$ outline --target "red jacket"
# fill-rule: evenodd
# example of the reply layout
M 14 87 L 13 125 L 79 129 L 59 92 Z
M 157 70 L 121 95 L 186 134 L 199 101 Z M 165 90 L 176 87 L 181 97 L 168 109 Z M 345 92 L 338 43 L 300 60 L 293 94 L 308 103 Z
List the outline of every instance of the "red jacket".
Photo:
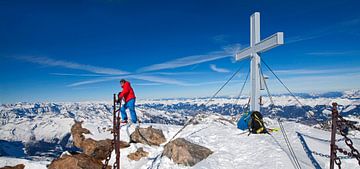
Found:
M 120 92 L 118 96 L 120 98 L 118 99 L 124 98 L 125 100 L 125 102 L 127 102 L 132 99 L 136 98 L 135 95 L 135 94 L 129 82 L 126 81 L 122 87 L 123 88 L 122 92 Z

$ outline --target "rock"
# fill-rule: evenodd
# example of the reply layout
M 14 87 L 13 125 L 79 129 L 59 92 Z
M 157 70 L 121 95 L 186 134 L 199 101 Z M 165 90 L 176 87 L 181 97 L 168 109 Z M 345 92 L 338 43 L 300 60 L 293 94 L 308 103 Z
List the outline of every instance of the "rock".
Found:
M 62 154 L 59 158 L 52 161 L 48 168 L 51 169 L 98 169 L 102 168 L 102 160 L 106 159 L 108 152 L 113 151 L 112 143 L 112 139 L 100 140 L 95 140 L 91 138 L 85 138 L 84 134 L 89 134 L 90 132 L 89 130 L 82 127 L 82 122 L 75 121 L 75 124 L 72 126 L 71 131 L 74 146 L 75 146 L 83 150 L 80 154 L 73 154 L 69 152 Z M 127 143 L 120 140 L 120 148 L 125 148 L 131 146 Z M 108 167 L 110 169 L 112 168 L 109 165 Z
M 134 132 L 130 135 L 131 142 L 146 144 L 150 145 L 154 145 L 158 146 L 163 143 L 166 142 L 166 139 L 161 129 L 155 129 L 151 126 L 147 128 L 136 128 Z
M 1 169 L 24 169 L 25 167 L 25 165 L 23 164 L 19 164 L 15 166 L 7 166 L 0 168 Z
M 75 121 L 75 123 L 72 127 L 71 129 L 71 133 L 73 137 L 74 146 L 78 147 L 78 148 L 82 149 L 85 154 L 93 157 L 97 159 L 103 160 L 106 158 L 107 154 L 112 148 L 111 139 L 101 140 L 98 141 L 91 138 L 84 139 L 86 137 L 82 134 L 88 134 L 91 132 L 87 129 L 82 127 L 82 122 L 79 122 Z M 130 146 L 127 142 L 120 141 L 120 148 L 126 148 Z
M 120 150 L 121 149 L 125 148 L 130 147 L 130 144 L 124 141 L 119 140 L 121 141 L 119 141 L 120 146 Z
M 81 143 L 81 148 L 86 155 L 92 156 L 97 159 L 103 160 L 107 157 L 107 153 L 112 150 L 112 140 L 109 139 L 97 141 L 90 138 L 86 139 Z
M 85 136 L 82 134 L 90 134 L 90 131 L 87 129 L 82 127 L 82 122 L 75 121 L 75 124 L 73 125 L 71 129 L 71 133 L 73 138 L 73 142 L 74 146 L 79 147 L 77 148 L 81 148 L 81 143 L 85 140 Z
M 192 166 L 206 158 L 213 153 L 211 150 L 205 147 L 195 144 L 192 143 L 182 138 L 178 138 L 174 140 L 165 145 L 164 150 L 164 155 L 171 159 L 176 163 L 178 164 L 182 164 L 188 166 Z
M 58 159 L 52 161 L 50 165 L 49 164 L 48 169 L 101 169 L 103 164 L 102 164 L 101 160 L 99 160 L 85 154 L 77 154 L 75 155 L 65 155 Z M 109 169 L 112 169 L 110 168 L 112 167 L 108 166 Z
M 84 153 L 95 158 L 103 160 L 106 158 L 107 154 L 112 148 L 112 140 L 108 139 L 104 140 L 101 140 L 97 141 L 90 138 L 89 138 L 87 139 L 86 139 L 82 142 L 81 147 L 82 148 Z M 120 145 L 120 148 L 126 148 L 130 146 L 130 144 L 126 142 L 122 141 L 119 141 Z
M 132 153 L 130 153 L 127 157 L 132 160 L 138 161 L 139 160 L 143 157 L 147 157 L 149 153 L 143 150 L 143 148 L 138 148 L 136 152 Z

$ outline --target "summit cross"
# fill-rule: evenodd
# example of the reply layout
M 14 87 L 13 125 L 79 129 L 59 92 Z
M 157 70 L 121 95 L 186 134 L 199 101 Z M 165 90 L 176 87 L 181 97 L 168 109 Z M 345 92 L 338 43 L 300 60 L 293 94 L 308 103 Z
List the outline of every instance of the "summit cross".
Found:
M 251 58 L 250 69 L 250 81 L 251 87 L 250 102 L 250 111 L 260 111 L 261 97 L 260 91 L 265 80 L 263 76 L 261 75 L 260 70 L 260 61 L 261 63 L 260 55 L 261 53 L 283 44 L 284 44 L 283 36 L 284 37 L 283 32 L 278 32 L 267 38 L 260 41 L 260 12 L 255 12 L 250 18 L 250 47 L 244 49 L 237 53 L 235 57 L 236 61 L 242 60 L 246 58 Z

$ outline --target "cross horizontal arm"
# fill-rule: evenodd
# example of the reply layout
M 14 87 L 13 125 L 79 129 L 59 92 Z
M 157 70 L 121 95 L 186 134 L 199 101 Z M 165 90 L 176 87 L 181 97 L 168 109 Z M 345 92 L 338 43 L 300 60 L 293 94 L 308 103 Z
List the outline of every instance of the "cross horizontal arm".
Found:
M 278 32 L 274 34 L 255 45 L 255 52 L 260 53 L 264 52 L 280 45 L 284 44 L 283 36 L 283 32 Z
M 256 44 L 254 47 L 249 47 L 242 50 L 238 53 L 236 55 L 235 59 L 238 61 L 246 58 L 252 55 L 252 53 L 261 53 L 271 49 L 277 46 L 284 44 L 283 36 L 283 32 L 278 32 Z
M 246 48 L 242 50 L 238 53 L 236 55 L 235 59 L 238 61 L 244 59 L 248 57 L 253 53 L 253 49 L 251 47 L 247 47 L 249 48 Z

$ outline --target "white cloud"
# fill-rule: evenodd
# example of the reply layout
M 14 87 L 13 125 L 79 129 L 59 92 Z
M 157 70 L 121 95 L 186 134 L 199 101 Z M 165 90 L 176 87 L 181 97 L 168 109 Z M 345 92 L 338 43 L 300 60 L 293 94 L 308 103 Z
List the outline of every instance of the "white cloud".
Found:
M 215 64 L 210 64 L 211 71 L 212 70 L 216 72 L 222 73 L 226 73 L 230 72 L 228 69 L 222 68 L 217 67 Z
M 296 92 L 300 92 L 323 91 L 335 91 L 353 89 L 357 89 L 360 84 L 360 73 L 356 72 L 356 73 L 331 74 L 322 75 L 304 76 L 283 77 L 282 80 L 292 91 Z M 279 93 L 286 91 L 274 77 L 271 75 L 268 83 L 270 90 L 275 91 Z
M 218 43 L 228 43 L 228 41 L 226 40 L 228 37 L 229 36 L 224 34 L 220 34 L 215 36 L 214 36 L 211 38 L 213 42 Z
M 158 83 L 165 84 L 169 84 L 182 86 L 186 86 L 189 84 L 173 79 L 165 78 L 156 76 L 146 75 L 142 75 L 138 74 L 136 75 L 132 75 L 120 76 L 112 77 L 100 78 L 82 81 L 70 84 L 69 87 L 72 87 L 84 85 L 97 83 L 115 80 L 117 79 L 119 80 L 124 78 L 125 79 L 134 79 L 141 80 Z
M 97 74 L 79 74 L 57 73 L 50 73 L 54 75 L 65 76 L 109 76 L 107 77 L 87 80 L 74 83 L 68 85 L 69 87 L 73 87 L 97 83 L 114 80 L 124 78 L 129 78 L 159 83 L 166 84 L 171 84 L 184 86 L 187 85 L 186 83 L 173 79 L 166 78 L 155 76 L 150 75 L 134 74 L 124 71 L 116 69 L 95 66 L 76 63 L 67 61 L 59 60 L 51 59 L 53 58 L 28 56 L 28 57 L 22 56 L 24 57 L 16 57 L 17 59 L 29 62 L 47 66 L 61 67 L 65 68 L 81 70 L 91 72 Z
M 108 76 L 110 75 L 95 74 L 80 74 L 64 73 L 50 73 L 50 75 L 63 76 L 69 76 L 84 77 L 99 77 Z
M 286 39 L 285 43 L 288 44 L 299 42 L 303 41 L 308 40 L 319 38 L 324 36 L 328 34 L 326 33 L 322 33 L 324 34 L 319 33 L 321 34 L 311 34 L 299 36 L 290 37 Z
M 310 52 L 306 53 L 307 55 L 322 56 L 335 56 L 350 55 L 358 55 L 360 54 L 360 50 L 351 50 L 347 51 L 324 51 L 314 52 Z
M 294 75 L 307 75 L 318 74 L 322 74 L 347 73 L 360 72 L 360 68 L 331 68 L 333 69 L 328 68 L 326 69 L 297 69 L 279 70 L 275 70 L 275 73 L 279 74 Z
M 97 83 L 109 81 L 123 78 L 121 77 L 108 77 L 106 78 L 102 78 L 94 79 L 83 81 L 78 82 L 74 83 L 68 85 L 68 87 L 75 87 L 85 85 Z
M 225 46 L 222 51 L 216 51 L 207 53 L 209 54 L 200 55 L 196 55 L 188 56 L 169 61 L 144 67 L 139 70 L 141 72 L 155 71 L 157 70 L 172 69 L 186 66 L 193 65 L 206 62 L 224 58 L 229 57 L 233 57 L 237 51 L 238 52 L 240 50 L 240 46 L 239 44 L 235 44 L 233 45 Z
M 131 78 L 135 79 L 148 81 L 153 82 L 161 83 L 166 84 L 170 84 L 174 85 L 185 86 L 189 84 L 173 79 L 171 79 L 157 76 L 145 75 L 132 75 L 128 77 Z
M 131 85 L 140 86 L 158 86 L 163 84 L 160 83 L 134 83 Z
M 192 83 L 187 86 L 200 86 L 215 85 L 224 85 L 222 84 L 226 83 L 226 81 L 206 81 L 208 82 L 204 82 Z M 235 84 L 233 83 L 239 84 L 244 83 L 244 81 L 238 80 L 233 80 L 229 82 L 228 87 L 231 84 Z
M 141 72 L 154 71 L 158 70 L 171 69 L 187 66 L 201 63 L 219 59 L 232 56 L 231 55 L 231 54 L 224 52 L 214 52 L 204 55 L 196 55 L 180 58 L 166 62 L 152 65 L 145 67 L 140 69 Z
M 360 22 L 360 19 L 358 18 L 355 19 L 349 20 L 333 24 L 332 26 L 325 27 L 308 33 L 300 36 L 296 36 L 287 38 L 286 39 L 285 43 L 288 44 L 294 43 L 302 41 L 314 39 L 330 35 L 330 34 L 342 32 L 349 33 L 353 32 L 349 30 L 357 29 Z
M 112 75 L 118 75 L 129 74 L 128 72 L 117 69 L 110 68 L 100 67 L 72 62 L 60 60 L 56 60 L 51 58 L 45 57 L 25 56 L 21 56 L 17 57 L 14 57 L 17 59 L 29 62 L 47 66 L 62 67 L 71 69 L 82 70 L 94 73 Z

